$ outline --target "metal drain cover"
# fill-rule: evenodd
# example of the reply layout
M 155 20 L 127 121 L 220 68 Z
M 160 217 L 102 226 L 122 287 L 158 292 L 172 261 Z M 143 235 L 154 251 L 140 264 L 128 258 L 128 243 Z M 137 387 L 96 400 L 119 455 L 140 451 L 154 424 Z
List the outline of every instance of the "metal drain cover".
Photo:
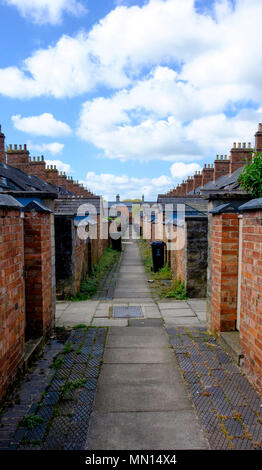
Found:
M 141 307 L 136 307 L 132 306 L 128 307 L 124 307 L 118 306 L 120 307 L 114 307 L 113 310 L 113 317 L 122 318 L 139 317 L 143 317 Z

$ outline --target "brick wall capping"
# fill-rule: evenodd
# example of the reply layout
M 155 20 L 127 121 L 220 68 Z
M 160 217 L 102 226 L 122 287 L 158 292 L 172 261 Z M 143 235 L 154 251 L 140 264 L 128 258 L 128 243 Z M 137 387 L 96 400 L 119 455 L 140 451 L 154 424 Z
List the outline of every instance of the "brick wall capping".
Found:
M 33 200 L 24 207 L 23 211 L 26 212 L 30 212 L 33 210 L 40 213 L 52 213 L 52 211 L 48 208 L 42 204 L 38 202 Z
M 21 210 L 23 207 L 23 205 L 12 196 L 10 195 L 4 194 L 0 194 L 0 208 L 6 208 L 17 209 Z
M 243 211 L 256 210 L 262 209 L 262 198 L 256 198 L 258 199 L 253 199 L 247 202 L 239 207 L 239 210 Z
M 238 211 L 238 206 L 232 203 L 225 203 L 227 204 L 222 204 L 213 209 L 208 212 L 215 215 L 217 214 L 230 213 L 237 213 Z

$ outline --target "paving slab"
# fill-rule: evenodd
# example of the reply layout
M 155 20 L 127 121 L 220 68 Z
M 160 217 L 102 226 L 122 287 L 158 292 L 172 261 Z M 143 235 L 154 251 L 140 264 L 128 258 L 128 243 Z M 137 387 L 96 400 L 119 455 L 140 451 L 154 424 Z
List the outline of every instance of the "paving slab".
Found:
M 126 328 L 122 327 L 111 326 L 109 331 L 108 338 L 113 335 L 119 336 L 119 337 L 132 335 L 130 336 L 136 336 L 141 335 L 145 337 L 148 335 L 155 335 L 157 330 L 157 332 L 158 336 L 162 335 L 162 336 L 166 337 L 166 335 L 165 330 L 161 327 L 163 323 L 161 320 L 161 325 L 159 325 L 156 328 L 151 325 L 142 328 L 139 326 L 134 326 Z M 129 320 L 129 323 L 133 321 L 136 325 L 139 323 L 143 323 L 142 321 L 138 322 L 138 320 Z M 148 320 L 147 322 L 144 323 L 148 323 Z
M 190 308 L 176 309 L 164 309 L 160 308 L 161 315 L 165 318 L 169 318 L 184 317 L 196 317 L 196 315 Z
M 90 424 L 89 432 L 87 440 L 87 449 L 94 450 L 98 449 L 105 450 L 166 450 L 209 449 L 208 443 L 204 436 L 193 411 L 187 410 L 178 410 L 180 411 L 156 412 L 145 412 L 97 413 L 93 413 Z
M 172 318 L 167 318 L 165 319 L 165 323 L 166 327 L 173 326 L 196 326 L 200 325 L 200 323 L 197 317 L 177 317 L 177 318 L 170 319 Z
M 196 312 L 199 311 L 206 311 L 207 307 L 207 302 L 202 300 L 194 300 L 196 299 L 190 300 L 190 299 L 186 302 L 188 302 L 188 306 L 189 304 Z
M 207 320 L 207 312 L 205 311 L 196 311 L 196 314 L 199 320 L 199 321 L 204 322 L 208 321 Z
M 128 320 L 126 319 L 122 319 L 100 318 L 94 318 L 92 322 L 92 326 L 96 326 L 98 327 L 102 326 L 109 327 L 113 326 L 120 327 L 127 327 L 128 323 Z
M 109 348 L 105 350 L 104 359 L 104 364 L 111 363 L 148 363 L 166 363 L 174 361 L 174 356 L 171 349 L 161 349 L 151 348 L 145 349 L 129 348 L 125 348 L 109 349 Z
M 176 387 L 170 385 L 170 383 L 160 383 L 143 384 L 139 383 L 117 384 L 110 383 L 110 385 L 99 382 L 95 399 L 95 409 L 101 413 L 108 412 L 124 412 L 128 411 L 132 412 L 145 411 L 160 411 L 179 410 L 192 409 L 191 403 L 185 393 L 184 383 L 177 382 Z
M 56 311 L 61 311 L 61 310 L 63 311 L 67 309 L 71 304 L 71 302 L 57 302 L 56 305 Z
M 89 314 L 89 313 L 94 314 L 95 311 L 99 303 L 99 301 L 95 301 L 89 300 L 91 301 L 86 301 L 72 302 L 70 306 L 66 309 L 66 313 L 72 313 L 72 314 L 76 313 Z
M 163 319 L 161 318 L 145 318 L 143 319 L 130 319 L 129 322 L 129 326 L 132 327 L 138 327 L 136 326 L 143 327 L 152 327 L 150 326 L 157 327 L 162 327 L 163 325 Z
M 186 301 L 173 301 L 175 300 L 168 302 L 158 302 L 158 304 L 159 308 L 164 309 L 180 309 L 189 308 L 189 307 Z
M 136 336 L 132 335 L 123 337 L 112 335 L 109 336 L 107 342 L 107 348 L 163 348 L 167 348 L 167 341 L 165 337 L 166 336 L 153 334 L 149 336 Z
M 107 366 L 101 370 L 99 381 L 104 384 L 119 384 L 138 383 L 142 384 L 163 383 L 163 382 L 172 384 L 174 387 L 176 380 L 180 381 L 180 372 L 176 369 L 172 363 L 160 364 L 145 364 L 107 364 Z

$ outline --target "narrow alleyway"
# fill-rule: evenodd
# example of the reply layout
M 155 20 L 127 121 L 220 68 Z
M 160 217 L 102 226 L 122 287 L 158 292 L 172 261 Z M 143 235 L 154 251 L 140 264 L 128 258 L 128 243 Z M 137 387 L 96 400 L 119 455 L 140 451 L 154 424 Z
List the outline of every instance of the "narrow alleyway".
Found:
M 106 300 L 94 300 L 78 302 L 57 302 L 56 325 L 69 336 L 64 345 L 53 339 L 46 347 L 43 356 L 26 376 L 13 398 L 13 403 L 2 413 L 0 434 L 0 449 L 70 450 L 115 449 L 261 449 L 262 437 L 262 400 L 214 337 L 208 335 L 205 324 L 206 312 L 206 300 L 192 299 L 185 301 L 165 300 L 157 302 L 153 300 L 140 255 L 138 242 L 124 242 L 124 250 L 115 274 L 110 271 L 110 279 L 115 276 L 115 286 Z
M 154 309 L 137 243 L 128 242 L 123 255 L 113 302 L 121 301 L 128 306 L 114 305 L 112 314 L 129 315 L 138 319 L 131 320 L 128 328 L 124 327 L 112 326 L 109 331 L 104 356 L 104 361 L 98 383 L 94 408 L 91 419 L 87 441 L 88 449 L 208 449 L 208 443 L 199 425 L 196 414 L 193 409 L 189 399 L 176 362 L 169 344 L 168 336 L 163 328 L 161 319 L 146 320 L 142 319 L 142 303 L 150 316 L 150 308 Z M 141 302 L 141 305 L 130 306 L 134 300 Z

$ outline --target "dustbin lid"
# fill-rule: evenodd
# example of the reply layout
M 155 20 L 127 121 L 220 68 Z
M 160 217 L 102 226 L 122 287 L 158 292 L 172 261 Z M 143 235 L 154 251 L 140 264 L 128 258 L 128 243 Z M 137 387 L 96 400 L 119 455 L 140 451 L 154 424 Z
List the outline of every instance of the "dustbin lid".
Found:
M 165 245 L 165 242 L 161 241 L 154 241 L 150 243 L 151 247 L 152 245 L 155 246 L 160 246 Z

